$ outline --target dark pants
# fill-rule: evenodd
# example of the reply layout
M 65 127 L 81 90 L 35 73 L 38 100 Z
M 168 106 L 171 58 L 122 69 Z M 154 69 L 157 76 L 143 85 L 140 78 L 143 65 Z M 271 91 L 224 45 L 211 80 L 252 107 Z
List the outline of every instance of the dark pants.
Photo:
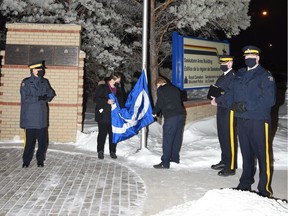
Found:
M 179 116 L 175 116 L 165 119 L 164 118 L 163 133 L 163 154 L 161 158 L 162 162 L 165 167 L 170 167 L 170 161 L 174 162 L 179 163 L 180 158 L 179 154 L 182 143 L 183 134 L 184 120 L 184 115 L 177 115 Z
M 109 134 L 109 147 L 110 153 L 112 152 L 116 153 L 116 150 L 117 144 L 112 143 L 112 128 L 111 124 L 103 123 L 98 123 L 98 129 L 97 146 L 97 151 L 98 153 L 102 151 L 103 152 L 104 152 L 104 148 L 106 140 L 107 134 Z
M 38 144 L 38 148 L 36 154 L 36 158 L 38 163 L 43 163 L 45 159 L 45 156 L 47 144 L 47 128 L 43 128 L 41 129 L 25 129 L 25 139 L 24 146 L 23 159 L 23 163 L 29 165 L 33 157 L 35 146 L 36 140 L 37 138 Z
M 259 171 L 259 177 L 258 190 L 260 194 L 268 197 L 272 197 L 272 190 L 271 185 L 272 175 L 271 164 L 272 160 L 271 156 L 272 154 L 271 150 L 270 127 L 270 123 L 268 123 L 263 120 L 248 120 L 237 118 L 237 124 L 238 132 L 240 147 L 243 159 L 243 169 L 241 178 L 238 187 L 241 189 L 251 190 L 251 186 L 254 182 L 254 177 L 256 169 L 256 163 L 255 159 L 259 160 L 258 161 Z
M 225 169 L 228 169 L 233 170 L 237 168 L 237 146 L 235 130 L 234 113 L 234 111 L 221 107 L 217 107 L 217 130 L 221 151 L 221 159 L 220 163 L 226 164 L 225 165 Z

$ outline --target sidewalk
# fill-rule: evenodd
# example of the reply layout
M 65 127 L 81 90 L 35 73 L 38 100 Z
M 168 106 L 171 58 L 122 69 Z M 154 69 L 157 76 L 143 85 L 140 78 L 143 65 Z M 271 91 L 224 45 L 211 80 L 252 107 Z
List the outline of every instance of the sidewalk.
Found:
M 37 168 L 34 155 L 30 168 L 22 169 L 22 144 L 0 144 L 0 216 L 9 215 L 30 216 L 38 215 L 61 216 L 65 215 L 78 216 L 98 215 L 102 216 L 135 215 L 149 216 L 176 205 L 182 204 L 188 201 L 200 199 L 209 189 L 235 187 L 242 170 L 238 170 L 235 176 L 225 177 L 219 177 L 212 169 L 190 170 L 158 170 L 151 168 L 138 167 L 132 164 L 128 164 L 125 158 L 118 157 L 117 161 L 113 160 L 106 154 L 104 160 L 98 160 L 96 153 L 81 150 L 72 145 L 64 144 L 50 145 L 48 150 L 44 168 Z M 287 199 L 287 170 L 275 170 L 272 184 L 275 198 Z M 205 171 L 206 179 L 200 179 Z
M 29 168 L 22 168 L 22 158 L 21 160 L 22 149 L 21 145 L 9 144 L 0 144 L 0 156 L 1 160 L 0 165 L 0 215 L 22 216 L 69 215 L 74 216 L 79 215 L 83 216 L 92 215 L 110 216 L 127 215 L 138 215 L 142 208 L 146 195 L 145 187 L 143 181 L 135 172 L 111 159 L 98 160 L 94 152 L 93 156 L 87 152 L 76 151 L 70 146 L 50 145 L 48 150 L 44 167 L 40 168 L 36 166 L 35 156 L 31 163 Z

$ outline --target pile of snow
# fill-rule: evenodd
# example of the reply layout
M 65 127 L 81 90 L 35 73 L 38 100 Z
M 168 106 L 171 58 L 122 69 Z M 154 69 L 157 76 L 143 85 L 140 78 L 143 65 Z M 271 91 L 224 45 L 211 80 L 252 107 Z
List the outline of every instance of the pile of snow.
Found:
M 215 189 L 209 191 L 201 198 L 199 200 L 188 202 L 182 205 L 176 206 L 170 209 L 166 210 L 152 216 L 189 216 L 193 215 L 202 216 L 231 216 L 229 215 L 238 216 L 245 216 L 243 215 L 252 216 L 287 216 L 288 214 L 287 203 L 280 200 L 265 198 L 261 197 L 256 194 L 250 192 L 246 192 L 229 189 Z

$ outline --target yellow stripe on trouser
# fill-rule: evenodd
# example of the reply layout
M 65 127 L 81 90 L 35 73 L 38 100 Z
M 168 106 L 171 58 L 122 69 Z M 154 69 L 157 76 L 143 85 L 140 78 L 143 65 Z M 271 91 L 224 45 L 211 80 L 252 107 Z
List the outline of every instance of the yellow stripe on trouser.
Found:
M 24 142 L 23 149 L 23 153 L 24 155 L 24 151 L 26 146 L 26 129 L 24 129 Z
M 269 187 L 271 180 L 270 162 L 269 147 L 269 125 L 266 121 L 265 123 L 265 140 L 266 156 L 266 172 L 267 178 L 266 189 L 269 193 L 271 198 L 272 195 L 272 193 L 269 188 Z
M 235 144 L 234 140 L 235 142 L 234 135 L 235 137 L 234 130 L 234 111 L 232 110 L 230 110 L 230 137 L 231 153 L 231 160 L 230 169 L 233 170 L 235 169 L 235 163 L 234 165 L 235 157 Z

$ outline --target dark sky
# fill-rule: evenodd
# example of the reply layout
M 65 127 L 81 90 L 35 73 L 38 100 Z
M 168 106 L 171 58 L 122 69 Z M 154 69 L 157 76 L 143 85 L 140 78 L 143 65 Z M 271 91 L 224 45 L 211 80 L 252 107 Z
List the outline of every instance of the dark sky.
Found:
M 244 46 L 249 45 L 254 45 L 259 47 L 262 51 L 260 58 L 260 62 L 262 66 L 269 70 L 283 73 L 287 74 L 287 0 L 251 0 L 250 4 L 249 13 L 251 17 L 251 25 L 247 30 L 243 31 L 238 35 L 228 40 L 230 44 L 231 55 L 235 56 L 235 59 L 234 63 L 235 69 L 244 66 L 244 59 L 241 51 Z M 263 16 L 261 12 L 265 10 L 268 12 L 268 16 Z M 272 43 L 272 47 L 268 46 Z

